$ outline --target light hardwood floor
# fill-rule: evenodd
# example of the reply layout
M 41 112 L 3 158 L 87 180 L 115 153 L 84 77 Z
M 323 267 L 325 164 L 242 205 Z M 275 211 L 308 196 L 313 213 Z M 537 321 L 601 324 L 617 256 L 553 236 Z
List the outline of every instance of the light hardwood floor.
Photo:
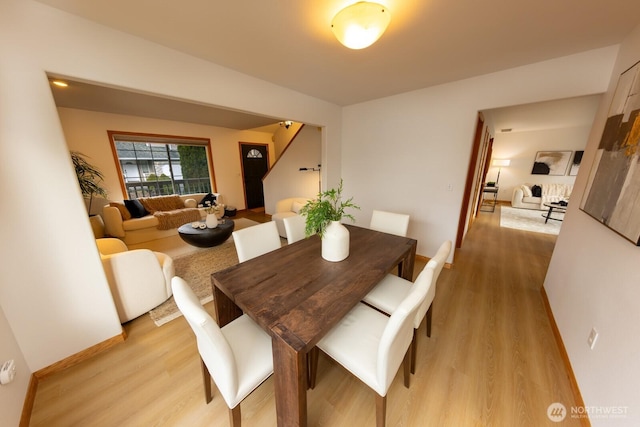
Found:
M 432 338 L 426 338 L 423 324 L 419 331 L 417 368 L 409 389 L 403 388 L 401 375 L 397 376 L 388 394 L 387 425 L 395 426 L 555 426 L 546 415 L 550 403 L 559 402 L 569 408 L 575 404 L 567 375 L 556 345 L 540 292 L 555 241 L 554 236 L 500 228 L 498 208 L 495 213 L 481 213 L 469 232 L 462 249 L 458 250 L 453 268 L 442 270 L 435 299 Z M 124 326 L 129 336 L 125 342 L 90 360 L 43 380 L 38 387 L 31 426 L 228 426 L 227 408 L 218 394 L 209 405 L 205 404 L 198 355 L 194 337 L 183 317 L 157 328 L 146 314 Z M 375 426 L 374 393 L 337 365 L 321 355 L 316 389 L 308 392 L 309 426 Z M 276 426 L 272 379 L 268 379 L 242 403 L 242 421 L 245 426 Z M 567 418 L 561 425 L 579 425 L 578 421 Z

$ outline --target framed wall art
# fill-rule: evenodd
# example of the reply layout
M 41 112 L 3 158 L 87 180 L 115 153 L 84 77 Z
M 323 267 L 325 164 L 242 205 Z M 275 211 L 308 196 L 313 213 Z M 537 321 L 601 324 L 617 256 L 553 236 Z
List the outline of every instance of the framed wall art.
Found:
M 572 151 L 539 151 L 536 155 L 531 174 L 542 175 L 565 175 L 566 173 L 568 164 L 571 157 Z
M 621 74 L 616 87 L 600 143 L 596 152 L 587 187 L 582 200 L 581 209 L 600 222 L 637 245 L 640 245 L 640 166 L 639 162 L 640 150 L 638 150 L 640 139 L 640 61 Z
M 578 173 L 584 151 L 575 151 L 574 154 L 573 159 L 570 166 L 569 173 L 570 176 L 576 176 Z

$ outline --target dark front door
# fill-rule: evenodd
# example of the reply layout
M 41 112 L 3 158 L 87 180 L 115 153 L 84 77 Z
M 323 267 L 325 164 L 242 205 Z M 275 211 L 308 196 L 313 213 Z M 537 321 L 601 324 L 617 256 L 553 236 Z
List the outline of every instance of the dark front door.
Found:
M 243 174 L 246 201 L 247 209 L 251 209 L 264 207 L 264 196 L 262 180 L 268 170 L 268 158 L 266 145 L 250 144 L 241 143 L 241 147 Z

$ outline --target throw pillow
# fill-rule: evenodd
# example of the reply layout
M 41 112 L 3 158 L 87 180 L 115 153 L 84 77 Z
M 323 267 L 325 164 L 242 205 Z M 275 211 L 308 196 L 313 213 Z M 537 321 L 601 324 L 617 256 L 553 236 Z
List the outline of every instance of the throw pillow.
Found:
M 522 185 L 521 187 L 523 191 L 524 197 L 531 197 L 533 196 L 532 191 L 530 187 L 526 185 Z
M 541 187 L 537 185 L 533 185 L 535 186 L 532 186 L 532 193 L 533 197 L 541 197 Z
M 130 213 L 132 218 L 140 218 L 149 214 L 145 209 L 142 204 L 139 200 L 133 199 L 135 200 L 124 200 L 125 206 Z
M 298 214 L 300 210 L 305 204 L 299 203 L 301 202 L 294 201 L 292 204 L 292 211 L 297 214 Z
M 207 206 L 207 202 L 209 202 L 210 205 L 215 205 L 217 200 L 216 196 L 211 193 L 208 193 L 207 195 L 203 197 L 203 198 L 198 205 Z
M 120 213 L 123 220 L 128 220 L 132 218 L 131 214 L 124 204 L 116 202 L 112 202 L 108 204 L 110 207 L 114 207 L 118 209 Z

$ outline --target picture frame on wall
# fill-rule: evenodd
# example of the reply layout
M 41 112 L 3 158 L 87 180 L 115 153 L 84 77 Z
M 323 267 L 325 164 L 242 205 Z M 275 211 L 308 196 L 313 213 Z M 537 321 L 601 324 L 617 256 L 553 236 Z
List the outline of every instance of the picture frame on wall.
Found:
M 560 176 L 565 175 L 571 158 L 572 151 L 537 151 L 531 174 L 538 175 L 551 175 Z
M 575 151 L 574 154 L 570 167 L 569 172 L 569 176 L 577 176 L 580 166 L 582 159 L 582 157 L 584 152 L 585 151 L 581 150 L 579 151 Z
M 601 139 L 596 152 L 589 179 L 580 207 L 585 212 L 617 233 L 639 246 L 640 242 L 640 75 L 640 62 L 638 62 L 620 75 L 613 97 Z

